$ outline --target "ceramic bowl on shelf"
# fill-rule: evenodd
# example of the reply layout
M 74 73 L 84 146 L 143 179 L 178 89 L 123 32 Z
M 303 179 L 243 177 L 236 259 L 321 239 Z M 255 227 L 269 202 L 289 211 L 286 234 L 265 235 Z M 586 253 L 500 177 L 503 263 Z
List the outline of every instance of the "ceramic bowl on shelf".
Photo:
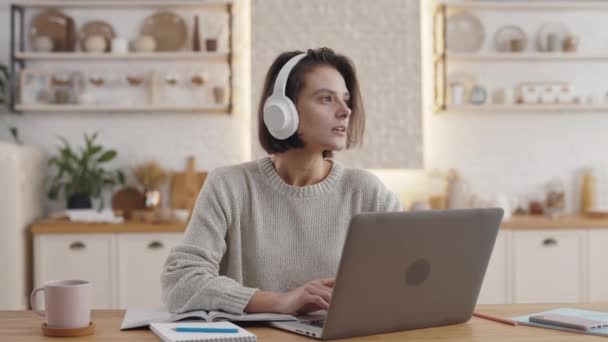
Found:
M 50 52 L 53 50 L 54 44 L 53 46 L 53 41 L 50 37 L 41 35 L 42 36 L 35 37 L 32 44 L 33 50 L 36 52 Z
M 146 35 L 136 38 L 133 42 L 133 50 L 137 52 L 152 52 L 156 50 L 157 46 L 155 38 L 151 36 L 147 36 Z
M 104 36 L 98 35 L 92 35 L 87 37 L 84 43 L 84 51 L 92 53 L 101 53 L 105 52 L 108 48 L 108 44 Z
M 494 38 L 494 46 L 497 52 L 520 52 L 526 49 L 527 43 L 527 36 L 525 32 L 519 27 L 515 25 L 507 25 L 502 27 L 495 33 Z
M 104 21 L 97 20 L 86 22 L 80 30 L 80 35 L 81 37 L 80 42 L 81 50 L 88 51 L 87 40 L 88 42 L 89 37 L 96 36 L 101 36 L 105 41 L 104 50 L 99 52 L 110 52 L 111 42 L 116 36 L 114 29 L 110 24 Z
M 467 11 L 462 11 L 451 15 L 447 18 L 446 33 L 446 44 L 448 52 L 463 53 L 471 53 L 478 52 L 482 46 L 485 38 L 485 34 L 483 25 L 478 17 Z
M 542 52 L 556 52 L 562 50 L 562 45 L 564 41 L 570 34 L 568 28 L 565 24 L 557 22 L 549 22 L 542 25 L 539 29 L 537 33 L 536 40 L 538 50 Z

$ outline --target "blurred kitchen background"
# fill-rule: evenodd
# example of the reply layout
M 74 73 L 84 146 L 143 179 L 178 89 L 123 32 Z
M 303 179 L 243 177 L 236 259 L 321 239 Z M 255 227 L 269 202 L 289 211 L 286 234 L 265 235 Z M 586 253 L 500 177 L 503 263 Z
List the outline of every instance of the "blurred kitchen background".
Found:
M 208 170 L 263 157 L 257 138 L 256 112 L 264 76 L 272 60 L 282 51 L 327 46 L 350 57 L 358 69 L 367 119 L 364 147 L 336 154 L 344 165 L 372 170 L 400 197 L 405 210 L 501 206 L 507 211 L 481 293 L 479 303 L 608 301 L 608 278 L 602 268 L 608 236 L 608 162 L 602 151 L 608 140 L 608 88 L 604 83 L 608 60 L 608 38 L 600 25 L 608 16 L 608 4 L 600 1 L 368 0 L 219 0 L 149 1 L 76 0 L 15 2 L 0 0 L 0 63 L 5 72 L 0 120 L 0 264 L 5 271 L 1 277 L 0 309 L 26 308 L 30 288 L 58 278 L 85 278 L 94 282 L 96 308 L 160 305 L 159 272 L 169 249 L 179 241 L 194 201 Z

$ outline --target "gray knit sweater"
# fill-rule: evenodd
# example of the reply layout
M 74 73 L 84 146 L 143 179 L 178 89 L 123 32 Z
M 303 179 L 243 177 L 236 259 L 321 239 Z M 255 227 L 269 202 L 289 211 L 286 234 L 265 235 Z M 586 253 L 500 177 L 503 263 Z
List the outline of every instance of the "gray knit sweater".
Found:
M 350 219 L 355 213 L 401 210 L 399 201 L 374 174 L 358 169 L 349 169 L 334 160 L 330 174 L 322 181 L 311 186 L 297 187 L 286 184 L 278 174 L 270 157 L 234 166 L 218 168 L 210 173 L 200 193 L 181 244 L 172 250 L 165 264 L 161 277 L 163 300 L 171 312 L 181 312 L 199 309 L 242 313 L 256 289 L 281 292 L 298 287 L 314 279 L 335 277 Z

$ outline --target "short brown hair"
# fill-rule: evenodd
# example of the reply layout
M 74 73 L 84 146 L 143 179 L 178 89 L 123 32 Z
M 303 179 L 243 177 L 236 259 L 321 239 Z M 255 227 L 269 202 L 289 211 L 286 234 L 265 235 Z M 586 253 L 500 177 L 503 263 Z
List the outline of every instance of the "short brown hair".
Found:
M 285 90 L 286 96 L 296 104 L 297 98 L 304 85 L 304 75 L 318 66 L 330 66 L 336 69 L 343 77 L 350 95 L 347 105 L 351 110 L 351 115 L 347 132 L 347 148 L 361 144 L 365 125 L 365 115 L 358 81 L 354 65 L 348 57 L 336 53 L 330 48 L 324 47 L 316 49 L 309 49 L 306 56 L 292 69 L 288 78 Z M 293 148 L 301 148 L 305 145 L 298 132 L 284 140 L 275 139 L 270 133 L 263 120 L 263 109 L 265 101 L 272 93 L 277 75 L 285 63 L 295 56 L 302 53 L 302 51 L 291 51 L 280 54 L 274 61 L 267 72 L 258 108 L 258 134 L 260 143 L 268 154 L 281 153 Z M 332 151 L 323 151 L 323 157 L 332 157 Z

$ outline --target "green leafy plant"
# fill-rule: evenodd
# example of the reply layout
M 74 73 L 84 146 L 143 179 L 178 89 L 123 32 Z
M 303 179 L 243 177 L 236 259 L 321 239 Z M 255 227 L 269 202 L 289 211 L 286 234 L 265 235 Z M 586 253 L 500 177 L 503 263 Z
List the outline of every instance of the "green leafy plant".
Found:
M 9 71 L 8 66 L 4 64 L 0 64 L 0 104 L 2 104 L 6 103 L 8 98 L 9 78 Z
M 4 64 L 0 64 L 0 107 L 2 107 L 8 103 L 9 96 L 10 96 L 8 91 L 10 86 L 10 77 L 9 70 L 8 66 Z M 17 127 L 9 127 L 9 130 L 14 140 L 17 144 L 22 144 L 21 140 L 19 139 Z
M 64 137 L 59 137 L 63 144 L 58 151 L 58 155 L 52 157 L 49 161 L 49 165 L 57 169 L 56 174 L 52 177 L 48 193 L 48 197 L 53 200 L 57 200 L 62 192 L 65 199 L 69 199 L 72 195 L 86 195 L 92 198 L 101 198 L 100 209 L 103 208 L 103 202 L 102 193 L 104 189 L 110 189 L 114 186 L 120 184 L 124 185 L 125 179 L 123 172 L 119 170 L 111 171 L 105 169 L 103 165 L 113 160 L 118 153 L 114 150 L 110 149 L 106 150 L 100 145 L 96 144 L 97 132 L 90 136 L 84 134 L 85 144 L 78 155 L 72 148 Z

